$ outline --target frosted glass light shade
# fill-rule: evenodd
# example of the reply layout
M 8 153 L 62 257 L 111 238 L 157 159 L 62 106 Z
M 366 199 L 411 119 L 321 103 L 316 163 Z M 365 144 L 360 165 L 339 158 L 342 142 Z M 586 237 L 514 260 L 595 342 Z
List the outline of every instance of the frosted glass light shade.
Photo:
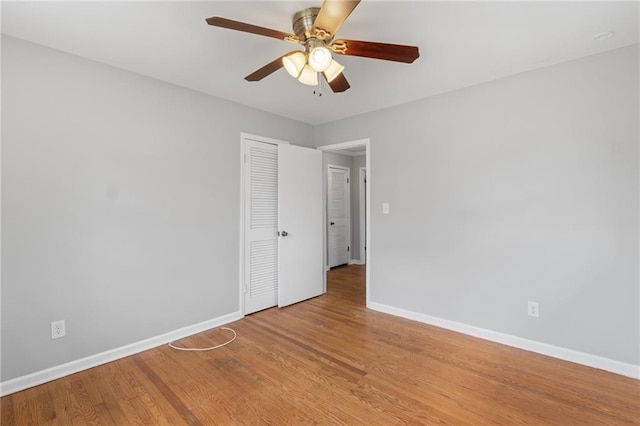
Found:
M 284 67 L 291 76 L 295 78 L 298 78 L 306 64 L 306 57 L 304 53 L 300 51 L 284 56 L 282 60 Z
M 313 86 L 318 85 L 318 79 L 317 72 L 312 69 L 310 65 L 305 65 L 298 79 L 301 83 Z
M 317 72 L 322 72 L 326 70 L 330 65 L 332 60 L 332 56 L 330 51 L 327 47 L 323 46 L 317 46 L 312 49 L 309 54 L 308 62 L 311 67 Z
M 336 77 L 342 73 L 344 69 L 344 66 L 343 66 L 336 61 L 332 59 L 332 60 L 329 66 L 324 72 L 324 74 L 326 78 L 329 83 L 333 81 Z

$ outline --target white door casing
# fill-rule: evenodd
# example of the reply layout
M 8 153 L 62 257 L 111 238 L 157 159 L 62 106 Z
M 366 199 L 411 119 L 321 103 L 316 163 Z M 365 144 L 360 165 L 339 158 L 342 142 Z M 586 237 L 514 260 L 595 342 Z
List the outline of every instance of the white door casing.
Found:
M 328 257 L 328 266 L 333 267 L 348 263 L 350 259 L 350 215 L 349 184 L 350 168 L 329 165 L 328 169 L 327 200 Z
M 322 153 L 317 150 L 290 145 L 280 145 L 278 153 L 279 240 L 279 259 L 280 263 L 279 276 L 278 307 L 282 307 L 323 294 L 323 284 L 324 270 L 323 266 L 322 163 Z

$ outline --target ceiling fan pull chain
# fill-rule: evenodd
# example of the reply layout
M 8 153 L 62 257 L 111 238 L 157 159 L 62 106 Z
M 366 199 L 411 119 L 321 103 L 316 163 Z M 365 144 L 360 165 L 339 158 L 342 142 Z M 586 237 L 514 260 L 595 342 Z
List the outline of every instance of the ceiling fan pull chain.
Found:
M 318 83 L 317 85 L 317 89 L 314 90 L 314 95 L 318 95 L 318 97 L 321 97 L 322 95 L 322 87 L 321 89 L 322 80 L 319 75 L 321 73 L 317 73 L 318 77 L 317 79 Z

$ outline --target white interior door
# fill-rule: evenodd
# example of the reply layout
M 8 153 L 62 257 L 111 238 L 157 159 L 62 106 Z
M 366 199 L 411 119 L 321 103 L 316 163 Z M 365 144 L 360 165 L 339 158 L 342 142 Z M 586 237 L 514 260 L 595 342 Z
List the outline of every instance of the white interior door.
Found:
M 282 307 L 323 294 L 323 260 L 322 175 L 322 153 L 317 150 L 290 145 L 280 145 L 278 152 L 278 189 L 279 211 L 279 271 L 278 306 Z
M 245 238 L 244 247 L 245 315 L 277 305 L 278 295 L 278 149 L 277 145 L 250 140 L 246 140 L 245 151 Z
M 349 168 L 339 168 L 331 166 L 328 170 L 327 203 L 328 212 L 327 216 L 328 220 L 328 266 L 332 267 L 348 263 L 350 255 L 349 248 L 349 179 Z

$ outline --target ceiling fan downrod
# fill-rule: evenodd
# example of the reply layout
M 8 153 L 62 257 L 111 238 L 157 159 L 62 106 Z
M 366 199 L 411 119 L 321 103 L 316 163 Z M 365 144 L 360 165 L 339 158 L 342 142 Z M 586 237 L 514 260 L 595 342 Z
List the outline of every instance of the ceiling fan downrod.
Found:
M 321 85 L 322 83 L 320 78 L 318 76 L 318 84 L 316 89 L 314 89 L 313 94 L 319 96 L 317 97 L 321 97 L 323 93 L 322 94 L 322 89 Z

